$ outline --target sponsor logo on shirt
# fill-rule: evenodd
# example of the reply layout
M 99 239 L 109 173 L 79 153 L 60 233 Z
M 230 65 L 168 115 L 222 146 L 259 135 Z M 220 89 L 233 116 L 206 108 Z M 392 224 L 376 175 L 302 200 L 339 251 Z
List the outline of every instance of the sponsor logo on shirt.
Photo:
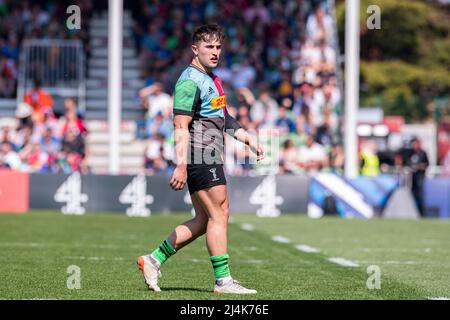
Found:
M 222 108 L 226 106 L 226 96 L 224 95 L 217 97 L 211 100 L 211 108 L 213 109 L 217 109 Z

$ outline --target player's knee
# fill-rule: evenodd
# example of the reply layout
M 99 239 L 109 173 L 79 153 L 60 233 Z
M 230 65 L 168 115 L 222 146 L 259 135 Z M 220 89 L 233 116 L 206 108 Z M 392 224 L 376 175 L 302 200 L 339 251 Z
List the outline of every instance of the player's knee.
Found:
M 228 223 L 229 217 L 229 211 L 228 207 L 229 206 L 225 207 L 221 210 L 223 210 L 223 215 L 226 222 Z
M 228 222 L 228 209 L 220 208 L 217 212 L 209 217 L 209 221 L 215 223 L 223 224 L 227 224 Z
M 222 204 L 221 209 L 222 209 L 222 213 L 226 222 L 228 223 L 229 215 L 229 207 L 227 202 L 226 202 Z

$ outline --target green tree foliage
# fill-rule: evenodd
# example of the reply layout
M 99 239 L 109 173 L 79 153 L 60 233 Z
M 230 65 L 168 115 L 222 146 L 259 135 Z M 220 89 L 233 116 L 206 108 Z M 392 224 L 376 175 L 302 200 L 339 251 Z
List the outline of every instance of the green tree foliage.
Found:
M 361 58 L 361 105 L 381 105 L 386 114 L 404 115 L 407 120 L 422 120 L 431 115 L 429 105 L 435 97 L 448 95 L 450 90 L 450 8 L 442 6 L 437 3 L 414 0 L 361 0 L 360 9 L 360 26 L 361 34 L 360 38 Z M 371 30 L 367 28 L 366 21 L 371 14 L 366 13 L 369 5 L 377 5 L 381 10 L 381 29 Z M 345 8 L 345 1 L 338 1 L 336 11 L 341 48 L 344 52 Z

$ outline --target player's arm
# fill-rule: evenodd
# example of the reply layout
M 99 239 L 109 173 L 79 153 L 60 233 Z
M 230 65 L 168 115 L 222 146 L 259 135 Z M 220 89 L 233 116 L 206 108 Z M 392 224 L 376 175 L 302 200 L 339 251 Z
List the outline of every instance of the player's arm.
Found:
M 225 121 L 225 128 L 226 132 L 232 136 L 237 140 L 242 142 L 250 147 L 251 151 L 257 155 L 257 159 L 258 161 L 264 158 L 265 154 L 265 150 L 257 141 L 256 137 L 250 134 L 243 128 L 241 126 L 237 120 L 226 112 Z
M 192 117 L 188 115 L 174 115 L 174 137 L 175 147 L 176 167 L 170 182 L 170 186 L 175 190 L 182 190 L 186 184 L 187 178 L 187 164 L 188 160 L 189 138 L 189 125 L 192 120 Z
M 174 114 L 174 118 L 173 122 L 174 126 L 175 156 L 175 160 L 177 165 L 170 181 L 170 186 L 175 190 L 182 190 L 186 184 L 187 178 L 187 170 L 189 146 L 189 141 L 190 137 L 189 132 L 189 126 L 192 120 L 194 113 L 194 106 L 198 103 L 199 95 L 199 91 L 197 85 L 191 80 L 185 80 L 177 83 L 175 89 L 173 110 Z

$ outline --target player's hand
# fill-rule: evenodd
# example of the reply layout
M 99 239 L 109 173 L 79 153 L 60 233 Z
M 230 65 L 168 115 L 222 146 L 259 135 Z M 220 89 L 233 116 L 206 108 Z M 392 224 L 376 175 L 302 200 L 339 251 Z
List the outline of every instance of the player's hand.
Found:
M 170 185 L 173 190 L 178 191 L 183 189 L 186 183 L 187 179 L 187 171 L 186 166 L 177 166 L 174 171 L 174 172 L 170 181 Z
M 265 151 L 261 144 L 257 143 L 250 145 L 250 147 L 253 153 L 255 153 L 257 157 L 257 161 L 264 159 L 265 155 Z

